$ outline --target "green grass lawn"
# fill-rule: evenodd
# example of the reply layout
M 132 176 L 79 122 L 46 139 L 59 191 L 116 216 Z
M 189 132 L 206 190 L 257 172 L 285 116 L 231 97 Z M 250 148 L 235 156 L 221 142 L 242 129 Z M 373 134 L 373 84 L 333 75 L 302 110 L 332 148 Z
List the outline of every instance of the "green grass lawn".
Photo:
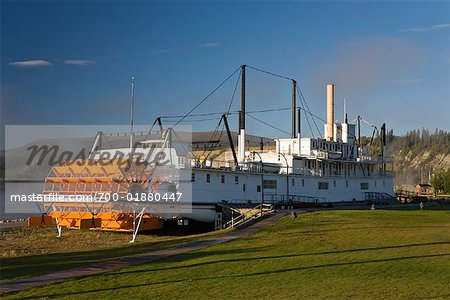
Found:
M 288 217 L 255 234 L 227 243 L 161 260 L 150 264 L 63 282 L 8 295 L 12 298 L 41 297 L 116 299 L 134 298 L 185 299 L 315 299 L 369 298 L 376 299 L 393 298 L 412 299 L 433 298 L 450 299 L 450 211 L 412 210 L 377 210 L 373 211 L 329 211 L 300 214 L 294 223 Z
M 166 248 L 170 248 L 190 242 L 215 233 L 185 236 L 160 236 L 139 234 L 137 243 L 129 243 L 132 234 L 81 230 L 64 230 L 62 237 L 57 238 L 55 227 L 34 227 L 32 228 L 22 228 L 14 231 L 3 233 L 0 244 L 0 282 L 68 269 L 107 260 L 146 253 Z

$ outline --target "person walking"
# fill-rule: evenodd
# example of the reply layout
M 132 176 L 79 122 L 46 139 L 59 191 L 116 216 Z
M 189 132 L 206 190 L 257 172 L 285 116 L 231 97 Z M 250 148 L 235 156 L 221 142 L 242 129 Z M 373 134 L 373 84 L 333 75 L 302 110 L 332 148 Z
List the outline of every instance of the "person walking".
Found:
M 294 210 L 293 212 L 292 210 L 291 215 L 292 222 L 294 222 L 297 217 L 297 214 Z

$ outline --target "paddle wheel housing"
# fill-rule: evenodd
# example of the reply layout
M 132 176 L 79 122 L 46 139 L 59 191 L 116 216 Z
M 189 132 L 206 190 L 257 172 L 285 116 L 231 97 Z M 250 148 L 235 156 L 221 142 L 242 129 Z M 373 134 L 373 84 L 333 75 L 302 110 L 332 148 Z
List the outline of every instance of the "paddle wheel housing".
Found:
M 51 209 L 50 216 L 55 219 L 56 225 L 73 229 L 85 229 L 119 231 L 132 232 L 135 228 L 136 211 L 127 200 L 130 195 L 146 191 L 156 192 L 161 183 L 161 176 L 155 176 L 153 167 L 144 161 L 140 161 L 128 159 L 115 159 L 113 160 L 97 160 L 93 161 L 85 160 L 65 161 L 51 169 L 45 180 L 42 194 L 57 199 L 64 199 L 65 201 L 58 201 L 44 202 L 45 209 Z M 163 219 L 144 212 L 139 230 L 153 230 L 163 228 Z M 29 225 L 42 225 L 41 218 L 35 216 L 36 220 L 30 220 Z M 160 173 L 164 179 L 164 173 Z M 149 182 L 153 178 L 152 183 Z

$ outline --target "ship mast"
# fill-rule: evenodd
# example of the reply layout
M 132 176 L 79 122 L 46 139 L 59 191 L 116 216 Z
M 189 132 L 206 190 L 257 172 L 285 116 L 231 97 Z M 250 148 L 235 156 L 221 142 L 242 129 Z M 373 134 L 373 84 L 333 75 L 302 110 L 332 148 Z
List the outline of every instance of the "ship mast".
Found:
M 348 124 L 346 123 L 348 123 L 347 114 L 347 100 L 348 99 L 344 98 L 344 123 Z
M 246 112 L 245 103 L 245 95 L 246 97 L 245 90 L 245 71 L 246 65 L 242 65 L 241 68 L 241 106 L 239 122 L 239 129 L 238 156 L 239 162 L 242 163 L 245 161 L 245 116 Z
M 294 80 L 292 80 L 292 119 L 292 138 L 296 138 L 296 81 Z

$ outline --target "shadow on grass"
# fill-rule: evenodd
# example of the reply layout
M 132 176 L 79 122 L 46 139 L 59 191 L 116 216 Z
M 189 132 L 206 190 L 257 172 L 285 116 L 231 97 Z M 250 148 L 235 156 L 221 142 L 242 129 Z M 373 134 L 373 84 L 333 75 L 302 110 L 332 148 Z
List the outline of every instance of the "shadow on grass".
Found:
M 27 256 L 7 258 L 2 258 L 0 269 L 1 271 L 1 280 L 11 279 L 26 276 L 28 277 L 68 269 L 85 265 L 91 263 L 124 257 L 126 256 L 137 255 L 166 248 L 174 247 L 189 242 L 194 241 L 196 237 L 190 237 L 164 241 L 139 243 L 118 247 L 99 250 L 61 253 L 47 254 Z
M 377 247 L 342 250 L 318 252 L 285 255 L 273 256 L 263 256 L 248 258 L 242 258 L 222 260 L 217 260 L 186 265 L 164 268 L 157 268 L 149 270 L 122 271 L 107 273 L 103 273 L 102 276 L 109 276 L 125 274 L 142 273 L 160 271 L 178 269 L 182 269 L 201 266 L 211 265 L 221 263 L 228 263 L 249 261 L 253 261 L 288 258 L 319 255 L 338 254 L 368 251 L 372 251 L 392 249 L 399 249 L 413 247 L 418 247 L 440 245 L 450 245 L 450 242 L 432 242 L 430 243 L 424 243 L 401 245 Z M 178 262 L 190 259 L 200 258 L 217 254 L 217 250 L 212 253 L 210 251 L 200 251 L 198 252 L 193 252 L 182 254 L 168 258 L 169 259 L 163 261 L 164 263 L 171 262 Z M 95 276 L 99 274 L 96 274 L 85 276 L 88 277 Z M 250 252 L 255 252 L 255 250 L 251 250 Z M 258 247 L 257 251 L 261 251 Z M 265 246 L 260 248 L 266 248 Z
M 378 209 L 381 210 L 395 210 L 420 211 L 419 204 L 419 203 L 415 204 L 406 206 L 392 206 L 394 207 L 385 206 L 381 208 Z M 423 210 L 424 212 L 429 211 L 449 211 L 450 209 L 450 203 L 448 204 L 436 204 L 428 205 L 425 203 L 426 205 Z
M 405 229 L 410 229 L 415 228 L 419 229 L 434 228 L 450 228 L 450 225 L 421 225 L 419 226 L 388 226 L 390 227 L 383 226 L 379 226 L 351 227 L 332 229 L 307 230 L 300 231 L 299 230 L 297 235 L 299 235 L 307 233 L 330 232 L 335 232 L 349 230 L 357 230 L 378 229 L 376 230 L 382 229 L 386 230 Z
M 43 295 L 39 297 L 50 297 L 50 298 L 63 296 L 76 295 L 101 292 L 112 291 L 129 288 L 147 287 L 157 285 L 185 282 L 190 282 L 210 280 L 223 279 L 245 278 L 255 276 L 264 276 L 272 274 L 280 274 L 288 272 L 306 270 L 312 270 L 324 268 L 342 267 L 349 266 L 388 262 L 415 259 L 450 256 L 450 253 L 443 253 L 441 254 L 435 254 L 412 256 L 393 258 L 358 261 L 338 263 L 334 263 L 292 268 L 287 268 L 269 271 L 247 273 L 247 274 L 226 275 L 218 276 L 209 276 L 187 279 L 169 280 L 139 284 L 135 284 L 99 289 L 91 289 L 89 290 L 59 293 Z M 21 299 L 36 299 L 35 295 L 30 297 L 21 297 Z M 10 292 L 12 293 L 4 294 L 4 296 L 17 294 L 17 292 Z

